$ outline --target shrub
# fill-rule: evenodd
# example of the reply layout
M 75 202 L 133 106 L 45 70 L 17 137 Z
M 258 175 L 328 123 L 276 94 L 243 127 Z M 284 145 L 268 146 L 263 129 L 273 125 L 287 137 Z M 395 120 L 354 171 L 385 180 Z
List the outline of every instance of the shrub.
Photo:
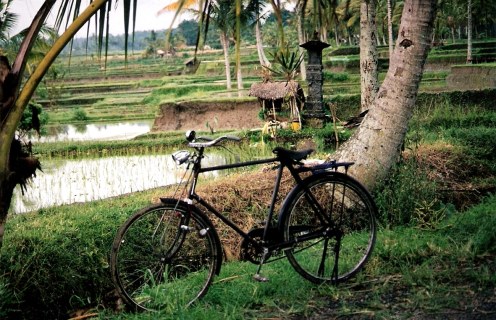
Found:
M 85 121 L 89 120 L 89 118 L 86 113 L 85 110 L 79 107 L 75 109 L 73 113 L 72 120 L 77 121 Z

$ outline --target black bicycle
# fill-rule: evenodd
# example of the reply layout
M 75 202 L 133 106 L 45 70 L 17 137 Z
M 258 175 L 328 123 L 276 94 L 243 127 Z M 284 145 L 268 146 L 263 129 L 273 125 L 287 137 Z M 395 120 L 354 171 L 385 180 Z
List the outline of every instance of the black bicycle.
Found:
M 112 279 L 120 296 L 134 310 L 159 310 L 171 305 L 189 305 L 199 298 L 205 295 L 215 275 L 219 274 L 223 257 L 222 245 L 216 230 L 210 219 L 199 209 L 198 204 L 242 236 L 242 258 L 258 265 L 254 278 L 259 281 L 268 281 L 260 273 L 263 264 L 286 256 L 294 269 L 306 279 L 314 283 L 337 283 L 345 281 L 360 271 L 370 256 L 376 239 L 376 207 L 370 194 L 358 181 L 346 174 L 351 162 L 332 162 L 308 166 L 302 163 L 313 150 L 292 151 L 278 147 L 273 150 L 275 157 L 266 159 L 202 168 L 205 148 L 221 146 L 224 141 L 240 141 L 237 137 L 223 136 L 215 139 L 196 137 L 194 131 L 188 131 L 186 137 L 193 152 L 182 150 L 174 153 L 173 157 L 177 164 L 187 164 L 187 172 L 178 188 L 182 187 L 186 194 L 184 199 L 162 198 L 160 203 L 149 206 L 133 214 L 119 229 L 111 248 L 110 263 Z M 264 164 L 274 163 L 277 173 L 271 201 L 264 227 L 246 232 L 199 196 L 195 191 L 200 173 Z M 296 184 L 284 199 L 277 217 L 273 216 L 284 168 L 288 169 Z M 341 167 L 345 173 L 336 170 Z

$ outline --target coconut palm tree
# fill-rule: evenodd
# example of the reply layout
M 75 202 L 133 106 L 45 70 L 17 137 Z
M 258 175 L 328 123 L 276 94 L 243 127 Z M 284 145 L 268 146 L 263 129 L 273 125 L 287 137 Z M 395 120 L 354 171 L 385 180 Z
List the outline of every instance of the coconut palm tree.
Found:
M 206 37 L 210 23 L 214 24 L 220 32 L 220 39 L 224 54 L 226 77 L 226 85 L 227 89 L 231 89 L 230 65 L 229 58 L 229 43 L 231 38 L 235 40 L 237 86 L 239 90 L 243 88 L 240 55 L 240 47 L 241 39 L 240 32 L 242 25 L 247 25 L 250 16 L 254 7 L 251 4 L 251 0 L 248 6 L 243 6 L 242 0 L 231 1 L 227 0 L 199 0 L 195 1 L 189 0 L 180 0 L 165 7 L 159 11 L 159 14 L 167 11 L 176 10 L 176 14 L 173 22 L 181 11 L 185 10 L 189 10 L 195 13 L 198 17 L 200 28 L 197 43 L 197 47 Z M 192 9 L 197 5 L 199 9 Z M 195 52 L 195 61 L 196 59 L 196 50 Z

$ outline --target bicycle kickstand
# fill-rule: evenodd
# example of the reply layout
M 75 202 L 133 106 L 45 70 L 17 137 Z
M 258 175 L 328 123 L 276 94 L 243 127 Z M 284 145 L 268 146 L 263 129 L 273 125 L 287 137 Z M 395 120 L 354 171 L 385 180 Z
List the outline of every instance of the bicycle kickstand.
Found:
M 260 282 L 268 282 L 269 280 L 269 278 L 262 276 L 260 273 L 262 266 L 267 259 L 270 255 L 269 250 L 266 248 L 264 248 L 264 252 L 263 253 L 262 258 L 258 267 L 257 270 L 256 274 L 253 277 L 254 280 Z

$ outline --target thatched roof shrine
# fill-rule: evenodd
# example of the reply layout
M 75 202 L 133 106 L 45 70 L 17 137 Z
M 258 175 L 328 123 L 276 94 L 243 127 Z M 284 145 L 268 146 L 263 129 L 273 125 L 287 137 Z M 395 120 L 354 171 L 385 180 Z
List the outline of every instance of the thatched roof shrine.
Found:
M 298 82 L 292 80 L 290 81 L 271 82 L 257 83 L 252 83 L 249 94 L 250 96 L 254 96 L 264 100 L 277 100 L 285 98 L 293 97 L 297 97 L 301 100 L 304 96 L 303 90 Z

